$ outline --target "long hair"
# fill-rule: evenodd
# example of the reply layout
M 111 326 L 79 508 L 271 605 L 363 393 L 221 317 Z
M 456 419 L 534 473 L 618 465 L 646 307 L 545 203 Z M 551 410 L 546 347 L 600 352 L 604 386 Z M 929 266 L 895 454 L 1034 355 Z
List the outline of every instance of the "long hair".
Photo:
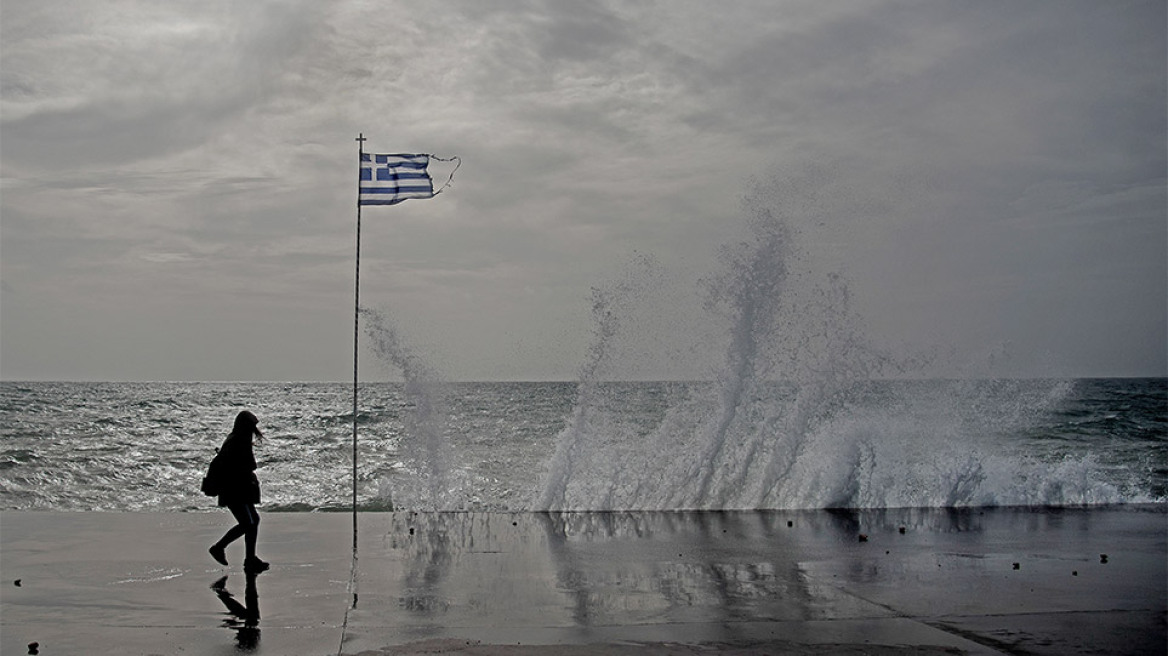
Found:
M 247 438 L 249 442 L 254 434 L 258 441 L 262 441 L 263 437 L 262 433 L 258 428 L 258 419 L 251 411 L 243 410 L 236 416 L 231 434 L 233 436 Z

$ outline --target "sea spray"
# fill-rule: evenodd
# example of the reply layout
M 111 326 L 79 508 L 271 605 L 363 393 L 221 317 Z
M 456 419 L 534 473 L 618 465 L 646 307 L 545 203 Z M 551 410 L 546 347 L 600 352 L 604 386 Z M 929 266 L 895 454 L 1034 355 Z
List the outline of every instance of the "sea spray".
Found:
M 730 321 L 730 338 L 726 353 L 725 369 L 720 382 L 720 409 L 693 476 L 697 481 L 696 495 L 686 504 L 698 507 L 720 507 L 729 502 L 728 494 L 735 485 L 741 485 L 748 474 L 747 470 L 757 454 L 760 442 L 756 440 L 746 444 L 742 459 L 728 459 L 732 436 L 730 430 L 737 416 L 745 394 L 752 391 L 758 374 L 757 367 L 761 360 L 760 348 L 774 337 L 775 321 L 781 308 L 782 287 L 787 275 L 786 258 L 790 245 L 790 235 L 786 223 L 778 218 L 772 208 L 759 206 L 753 214 L 750 226 L 753 240 L 723 250 L 722 257 L 725 267 L 723 274 L 711 283 L 709 306 L 724 309 Z M 722 483 L 716 492 L 713 488 L 718 482 Z
M 601 379 L 627 318 L 619 314 L 641 311 L 630 282 L 599 292 L 594 308 L 595 337 L 582 370 L 579 395 L 567 427 L 560 433 L 537 509 L 640 510 L 1017 505 L 1118 503 L 1126 498 L 1090 458 L 1038 459 L 1017 441 L 1059 409 L 1070 389 L 1060 381 L 898 381 L 928 367 L 927 357 L 894 358 L 871 344 L 852 305 L 850 289 L 842 275 L 816 272 L 798 246 L 798 221 L 825 221 L 824 189 L 831 183 L 804 176 L 756 189 L 746 202 L 748 238 L 722 249 L 719 272 L 703 281 L 707 312 L 723 325 L 724 363 L 712 382 L 672 387 L 653 427 L 628 422 L 613 399 L 622 389 Z
M 535 508 L 542 510 L 563 510 L 568 508 L 568 494 L 581 452 L 586 449 L 604 448 L 595 443 L 596 431 L 593 421 L 601 404 L 601 383 L 616 351 L 613 342 L 620 332 L 623 319 L 628 316 L 631 305 L 641 298 L 649 287 L 658 268 L 655 260 L 650 256 L 638 254 L 615 283 L 608 287 L 593 287 L 592 295 L 593 336 L 578 374 L 577 397 L 567 425 L 560 435 L 550 459 Z
M 1036 426 L 1043 425 L 1064 399 L 1068 387 L 1059 381 L 885 381 L 869 382 L 853 387 L 837 407 L 819 414 L 803 436 L 801 453 L 776 486 L 773 506 L 797 508 L 844 507 L 856 508 L 997 506 L 1002 505 L 1073 505 L 1117 502 L 1123 499 L 1116 487 L 1105 481 L 1087 458 L 1042 460 L 1033 456 L 1024 436 Z
M 402 452 L 407 468 L 404 476 L 400 473 L 390 481 L 388 472 L 384 472 L 379 484 L 379 498 L 393 497 L 392 505 L 414 509 L 446 509 L 456 503 L 452 475 L 450 446 L 444 434 L 446 412 L 443 402 L 443 385 L 437 371 L 415 352 L 407 347 L 395 328 L 382 312 L 362 307 L 359 313 L 364 320 L 365 333 L 375 354 L 385 363 L 400 370 L 404 379 L 405 411 L 405 434 L 402 440 Z
M 788 205 L 771 203 L 777 192 L 760 185 L 746 203 L 748 238 L 721 249 L 719 272 L 701 282 L 707 312 L 724 326 L 724 360 L 713 384 L 685 386 L 655 428 L 631 430 L 605 409 L 598 379 L 600 365 L 609 361 L 625 318 L 614 312 L 634 313 L 642 308 L 630 290 L 647 287 L 627 281 L 600 295 L 594 308 L 595 338 L 582 371 L 579 399 L 568 427 L 559 437 L 540 507 L 592 509 L 651 508 L 665 509 L 759 507 L 772 503 L 775 485 L 799 455 L 800 439 L 817 411 L 859 375 L 870 376 L 881 361 L 862 341 L 852 325 L 846 287 L 836 275 L 821 280 L 802 268 L 791 277 L 790 264 L 799 262 L 790 212 L 811 212 L 820 190 L 809 175 L 784 188 Z M 710 317 L 689 317 L 698 325 Z M 691 326 L 675 325 L 673 330 L 688 331 Z M 783 378 L 799 385 L 775 383 Z
M 805 254 L 798 245 L 798 221 L 820 220 L 826 211 L 822 195 L 831 178 L 817 168 L 788 179 L 756 185 L 743 203 L 751 238 L 721 251 L 721 271 L 706 281 L 707 307 L 728 319 L 725 365 L 719 380 L 720 393 L 713 428 L 706 428 L 696 487 L 680 499 L 687 508 L 753 508 L 783 506 L 782 485 L 807 446 L 806 437 L 811 426 L 857 383 L 883 371 L 890 360 L 868 343 L 851 308 L 850 293 L 842 278 L 834 273 L 819 276 L 808 265 Z

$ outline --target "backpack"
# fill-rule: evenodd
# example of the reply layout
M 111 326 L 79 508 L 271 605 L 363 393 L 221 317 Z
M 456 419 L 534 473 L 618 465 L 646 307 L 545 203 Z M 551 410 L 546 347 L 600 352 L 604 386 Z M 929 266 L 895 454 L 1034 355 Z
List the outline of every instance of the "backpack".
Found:
M 203 478 L 200 489 L 206 496 L 218 496 L 222 490 L 222 461 L 220 457 L 221 453 L 217 452 L 210 462 L 207 473 Z

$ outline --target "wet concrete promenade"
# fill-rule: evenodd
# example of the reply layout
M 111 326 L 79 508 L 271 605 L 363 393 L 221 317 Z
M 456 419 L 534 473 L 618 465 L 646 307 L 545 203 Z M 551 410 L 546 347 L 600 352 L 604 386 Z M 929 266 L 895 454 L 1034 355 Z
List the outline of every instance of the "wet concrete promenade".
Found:
M 0 653 L 25 655 L 34 641 L 40 654 L 365 654 L 444 653 L 687 654 L 716 649 L 726 653 L 909 653 L 1164 654 L 1168 632 L 1168 515 L 1160 505 L 1090 510 L 930 510 L 666 513 L 362 513 L 354 581 L 350 514 L 263 513 L 259 553 L 273 568 L 257 577 L 244 576 L 240 542 L 227 550 L 232 567 L 220 567 L 205 550 L 230 525 L 228 513 L 0 513 Z

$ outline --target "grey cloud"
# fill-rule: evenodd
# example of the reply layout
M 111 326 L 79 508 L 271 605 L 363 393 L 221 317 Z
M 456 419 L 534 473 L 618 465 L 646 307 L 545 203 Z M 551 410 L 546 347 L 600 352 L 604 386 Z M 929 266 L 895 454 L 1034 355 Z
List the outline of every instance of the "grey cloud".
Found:
M 603 284 L 632 252 L 651 253 L 679 287 L 667 295 L 685 309 L 722 243 L 739 238 L 747 179 L 777 176 L 809 199 L 787 205 L 808 275 L 845 274 L 869 320 L 873 338 L 980 353 L 1012 340 L 1022 353 L 1048 347 L 1077 371 L 1161 372 L 1165 338 L 1165 86 L 1164 3 L 770 2 L 699 3 L 453 2 L 424 13 L 407 4 L 318 3 L 6 3 L 0 30 L 0 136 L 3 140 L 3 284 L 22 293 L 4 299 L 5 375 L 41 376 L 84 362 L 87 377 L 344 377 L 350 363 L 344 317 L 351 311 L 356 133 L 370 137 L 369 150 L 462 155 L 464 162 L 452 189 L 435 200 L 365 210 L 363 232 L 363 296 L 406 317 L 410 331 L 467 377 L 569 376 L 588 336 L 588 289 Z M 57 338 L 123 353 L 137 341 L 151 345 L 150 357 L 81 356 L 40 334 L 50 322 Z M 648 332 L 697 319 L 661 301 L 662 317 Z M 307 342 L 321 352 L 292 374 Z M 211 337 L 234 342 L 221 354 Z M 265 357 L 288 365 L 263 370 Z
M 235 14 L 231 26 L 219 20 L 227 5 L 205 4 L 195 16 L 190 29 L 171 29 L 179 13 L 144 11 L 134 3 L 87 5 L 86 20 L 42 23 L 15 19 L 30 32 L 16 37 L 11 26 L 6 55 L 5 85 L 27 91 L 18 98 L 3 97 L 17 118 L 3 122 L 5 146 L 25 164 L 52 170 L 65 161 L 74 166 L 109 166 L 190 148 L 214 136 L 224 123 L 247 111 L 281 82 L 281 73 L 300 56 L 321 15 L 320 3 L 308 3 L 298 11 L 266 3 L 251 3 L 245 12 Z M 32 79 L 44 80 L 34 86 L 26 82 Z

